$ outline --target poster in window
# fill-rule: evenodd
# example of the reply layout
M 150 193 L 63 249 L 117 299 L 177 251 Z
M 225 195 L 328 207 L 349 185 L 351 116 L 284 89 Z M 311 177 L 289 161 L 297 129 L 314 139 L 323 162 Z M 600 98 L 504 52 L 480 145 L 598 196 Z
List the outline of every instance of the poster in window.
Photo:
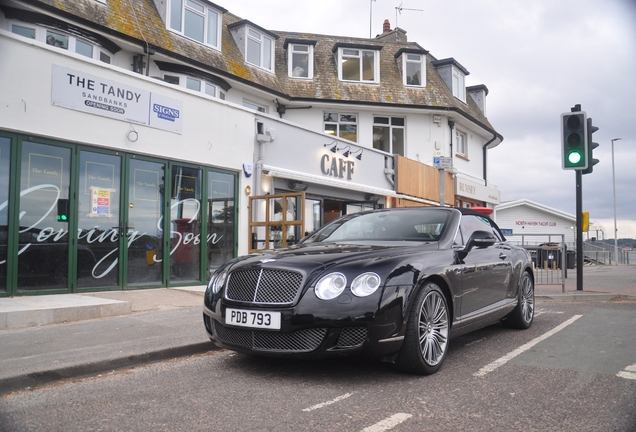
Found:
M 197 176 L 188 176 L 177 174 L 174 179 L 174 192 L 173 197 L 180 200 L 191 199 L 196 199 L 196 191 L 198 180 Z
M 115 166 L 112 164 L 107 164 L 88 161 L 87 160 L 85 168 L 85 181 L 86 187 L 85 194 L 92 196 L 92 192 L 88 189 L 93 186 L 99 188 L 114 189 L 115 183 Z
M 156 171 L 145 170 L 139 169 L 135 169 L 133 178 L 134 186 L 134 200 L 153 201 L 155 202 L 159 200 L 159 173 Z
M 211 184 L 212 186 L 210 196 L 213 198 L 221 198 L 230 197 L 234 194 L 232 194 L 231 186 L 230 182 L 220 181 L 216 180 L 212 180 Z
M 34 153 L 30 153 L 28 157 L 28 188 L 39 185 L 52 184 L 62 190 L 63 174 L 63 157 L 58 157 Z
M 92 218 L 95 217 L 106 217 L 110 218 L 114 215 L 111 212 L 111 206 L 112 202 L 111 195 L 117 191 L 111 188 L 102 188 L 94 186 L 89 187 L 91 198 L 91 202 L 89 214 L 88 216 Z

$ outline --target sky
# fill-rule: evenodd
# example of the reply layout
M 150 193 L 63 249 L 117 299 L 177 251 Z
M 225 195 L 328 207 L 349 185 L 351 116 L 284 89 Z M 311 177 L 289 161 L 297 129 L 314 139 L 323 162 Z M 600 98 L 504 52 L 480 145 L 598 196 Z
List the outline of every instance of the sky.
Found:
M 618 238 L 636 238 L 636 0 L 341 0 L 299 1 L 279 0 L 240 0 L 230 3 L 217 3 L 232 13 L 270 30 L 313 33 L 366 38 L 381 33 L 384 20 L 389 19 L 392 30 L 397 26 L 406 31 L 408 40 L 417 43 L 438 59 L 453 57 L 471 73 L 466 78 L 466 86 L 485 84 L 489 90 L 486 113 L 491 125 L 505 138 L 501 144 L 488 152 L 488 183 L 500 189 L 502 202 L 525 198 L 575 216 L 576 210 L 576 187 L 574 170 L 562 170 L 560 116 L 578 103 L 599 129 L 592 137 L 599 145 L 593 156 L 599 160 L 592 173 L 582 176 L 583 211 L 589 211 L 591 225 L 600 238 L 614 239 L 614 217 L 616 213 Z M 612 161 L 612 140 L 622 138 L 614 143 L 614 165 Z M 614 212 L 614 185 L 616 208 Z

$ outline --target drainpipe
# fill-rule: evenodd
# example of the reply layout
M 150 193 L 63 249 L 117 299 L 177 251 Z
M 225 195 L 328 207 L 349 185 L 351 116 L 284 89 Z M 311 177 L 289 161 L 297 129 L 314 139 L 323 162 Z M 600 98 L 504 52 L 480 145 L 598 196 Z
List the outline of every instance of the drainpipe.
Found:
M 453 162 L 452 164 L 453 158 L 453 130 L 455 125 L 455 121 L 449 118 L 448 123 L 450 130 L 450 151 L 451 163 L 451 167 L 453 166 Z
M 488 185 L 487 176 L 487 149 L 490 144 L 497 139 L 497 135 L 493 133 L 493 138 L 486 143 L 484 145 L 482 149 L 483 151 L 483 178 L 486 186 Z

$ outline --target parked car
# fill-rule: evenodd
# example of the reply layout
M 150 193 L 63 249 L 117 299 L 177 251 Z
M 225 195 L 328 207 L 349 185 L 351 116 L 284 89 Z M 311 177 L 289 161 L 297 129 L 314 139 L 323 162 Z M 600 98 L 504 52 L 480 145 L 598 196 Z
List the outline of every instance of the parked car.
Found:
M 378 358 L 391 362 L 401 370 L 417 374 L 436 373 L 447 356 L 450 338 L 499 322 L 508 327 L 527 329 L 532 323 L 534 315 L 534 277 L 530 255 L 526 250 L 509 244 L 495 223 L 485 215 L 465 209 L 422 207 L 379 210 L 346 215 L 325 226 L 295 246 L 236 258 L 222 265 L 210 278 L 204 301 L 204 323 L 210 339 L 221 347 L 249 354 L 286 357 L 315 358 L 358 355 Z

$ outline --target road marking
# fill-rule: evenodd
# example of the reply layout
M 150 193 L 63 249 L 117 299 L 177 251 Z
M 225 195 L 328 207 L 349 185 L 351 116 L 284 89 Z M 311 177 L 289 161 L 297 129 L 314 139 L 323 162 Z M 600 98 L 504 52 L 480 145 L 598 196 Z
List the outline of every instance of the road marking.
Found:
M 565 312 L 559 311 L 555 311 L 540 309 L 535 309 L 534 317 L 535 315 L 535 317 L 545 313 L 552 314 L 562 314 Z
M 486 340 L 486 338 L 482 338 L 465 344 L 465 347 L 468 347 L 473 345 L 476 344 L 480 343 Z
M 620 371 L 617 375 L 617 376 L 622 378 L 636 380 L 636 373 L 628 372 L 624 371 Z
M 546 333 L 514 350 L 484 367 L 472 375 L 477 377 L 484 376 L 490 372 L 503 365 L 512 359 L 533 347 L 533 346 L 555 334 L 562 330 L 580 318 L 583 315 L 576 315 L 565 322 Z
M 618 372 L 617 376 L 622 378 L 636 380 L 636 364 L 632 364 L 634 365 L 627 366 L 623 371 Z
M 361 432 L 381 432 L 389 430 L 393 428 L 408 419 L 413 416 L 411 414 L 401 413 L 397 413 L 392 416 L 377 423 L 362 430 Z
M 322 408 L 345 399 L 351 396 L 354 393 L 348 393 L 333 399 L 333 400 L 318 404 L 308 408 L 303 409 L 302 411 L 307 412 Z

